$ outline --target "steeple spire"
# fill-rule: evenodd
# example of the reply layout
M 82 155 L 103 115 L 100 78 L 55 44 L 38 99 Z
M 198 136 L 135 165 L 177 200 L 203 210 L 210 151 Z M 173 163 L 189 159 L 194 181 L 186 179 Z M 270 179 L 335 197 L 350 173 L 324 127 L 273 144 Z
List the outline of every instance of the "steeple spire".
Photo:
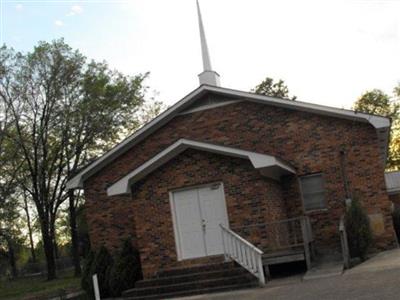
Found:
M 220 86 L 219 74 L 212 70 L 211 63 L 205 33 L 199 4 L 198 0 L 196 0 L 197 8 L 199 23 L 200 38 L 203 63 L 203 72 L 197 76 L 199 76 L 200 85 L 205 84 L 216 86 Z

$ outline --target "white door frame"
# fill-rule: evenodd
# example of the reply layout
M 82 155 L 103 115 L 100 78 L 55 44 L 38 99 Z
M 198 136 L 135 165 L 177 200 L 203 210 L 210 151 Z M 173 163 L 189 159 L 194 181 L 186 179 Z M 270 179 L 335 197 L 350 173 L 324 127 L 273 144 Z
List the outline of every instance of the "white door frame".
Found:
M 222 195 L 223 199 L 222 200 L 225 208 L 224 210 L 225 218 L 227 221 L 227 225 L 229 229 L 229 220 L 227 210 L 226 200 L 225 195 L 223 182 L 214 182 L 212 183 L 204 184 L 191 186 L 189 187 L 180 188 L 169 191 L 169 199 L 172 219 L 176 250 L 177 254 L 177 259 L 178 261 L 185 260 L 183 257 L 182 253 L 180 237 L 177 221 L 176 209 L 174 201 L 174 195 L 173 197 L 174 192 L 177 192 L 187 190 L 202 188 L 215 185 L 218 184 L 221 188 Z M 195 258 L 191 258 L 189 259 L 193 259 Z

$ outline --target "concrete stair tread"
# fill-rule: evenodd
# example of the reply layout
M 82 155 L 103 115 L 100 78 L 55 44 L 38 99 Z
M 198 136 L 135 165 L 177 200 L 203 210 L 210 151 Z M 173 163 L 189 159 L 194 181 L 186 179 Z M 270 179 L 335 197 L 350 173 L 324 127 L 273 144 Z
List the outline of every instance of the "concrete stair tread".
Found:
M 189 290 L 177 292 L 173 292 L 169 293 L 153 295 L 143 296 L 126 296 L 121 299 L 128 300 L 148 300 L 165 299 L 169 299 L 186 296 L 206 294 L 226 291 L 243 289 L 248 288 L 254 288 L 258 287 L 258 282 L 246 282 L 248 283 L 221 286 L 210 288 L 206 288 Z
M 132 293 L 132 296 L 145 296 L 149 293 L 163 294 L 167 294 L 171 292 L 176 292 L 188 290 L 194 290 L 199 289 L 219 287 L 243 283 L 249 283 L 253 282 L 257 279 L 249 273 L 232 276 L 229 276 L 204 280 L 198 280 L 172 284 L 154 286 L 150 286 L 141 288 L 136 288 L 128 290 L 123 292 L 123 296 L 128 296 Z
M 216 263 L 198 266 L 188 267 L 173 268 L 160 271 L 157 275 L 157 278 L 174 276 L 188 274 L 204 272 L 228 269 L 237 268 L 233 262 L 227 262 L 223 263 Z
M 236 289 L 247 288 L 258 286 L 258 279 L 248 272 L 248 271 L 232 262 L 226 263 L 219 263 L 183 268 L 179 268 L 163 270 L 159 272 L 157 277 L 147 279 L 137 282 L 135 288 L 130 290 L 124 291 L 122 295 L 123 299 L 129 299 L 133 300 L 140 299 L 148 300 L 157 299 L 163 299 L 182 296 L 189 296 L 199 294 L 212 293 L 220 291 L 227 291 Z
M 183 274 L 174 276 L 168 276 L 158 277 L 150 279 L 142 280 L 136 283 L 135 289 L 148 287 L 156 285 L 172 284 L 175 282 L 185 282 L 198 281 L 202 278 L 209 278 L 207 279 L 222 277 L 224 278 L 239 275 L 248 275 L 249 273 L 243 268 L 235 267 L 225 269 L 213 271 L 201 272 L 187 274 Z

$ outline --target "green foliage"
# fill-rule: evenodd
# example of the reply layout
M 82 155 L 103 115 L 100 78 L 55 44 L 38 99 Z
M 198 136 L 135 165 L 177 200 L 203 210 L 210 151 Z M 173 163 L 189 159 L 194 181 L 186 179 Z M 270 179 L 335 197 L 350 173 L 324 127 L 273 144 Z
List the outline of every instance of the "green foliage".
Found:
M 81 255 L 86 256 L 90 251 L 90 241 L 88 227 L 85 212 L 85 206 L 81 205 L 77 207 L 76 217 L 79 245 Z
M 47 281 L 45 276 L 22 277 L 14 280 L 0 279 L 0 299 L 11 299 L 15 300 L 20 299 L 60 299 L 59 297 L 62 291 L 66 291 L 69 293 L 80 291 L 79 282 L 79 278 L 74 277 L 70 271 L 59 272 L 57 280 Z
M 9 264 L 5 269 L 10 273 L 12 277 L 18 277 L 18 263 L 22 258 L 24 247 L 24 235 L 21 229 L 23 224 L 22 225 L 19 213 L 18 202 L 16 198 L 9 194 L 7 195 L 8 192 L 1 191 L 1 177 L 0 180 L 0 249 L 4 250 L 8 253 L 5 258 Z
M 372 240 L 372 234 L 368 217 L 362 208 L 357 198 L 354 198 L 351 203 L 350 207 L 346 210 L 345 219 L 346 229 L 351 257 L 359 257 L 363 260 L 367 259 L 366 258 L 367 252 L 371 244 Z
M 127 239 L 122 245 L 122 249 L 115 259 L 115 261 L 110 273 L 110 283 L 109 281 L 110 292 L 112 296 L 120 296 L 123 291 L 134 287 L 136 281 L 140 280 L 142 278 L 140 260 L 138 251 L 132 247 L 131 239 Z
M 378 89 L 374 89 L 366 92 L 358 99 L 354 105 L 355 110 L 372 114 L 385 116 L 389 117 L 393 117 L 397 109 L 391 106 L 390 97 L 382 91 Z
M 91 273 L 93 262 L 94 262 L 95 254 L 93 251 L 89 251 L 84 261 L 84 263 L 81 280 L 81 286 L 83 290 L 85 290 L 88 295 L 93 295 L 92 277 L 92 273 Z
M 398 207 L 396 207 L 393 212 L 392 214 L 394 230 L 395 230 L 397 237 L 397 238 L 400 242 L 400 208 Z
M 282 98 L 286 98 L 292 100 L 296 100 L 297 96 L 294 96 L 290 98 L 289 95 L 289 90 L 287 86 L 281 78 L 278 82 L 274 82 L 273 78 L 266 77 L 263 81 L 252 90 L 252 92 L 268 96 Z
M 391 118 L 392 122 L 391 129 L 391 134 L 389 148 L 389 155 L 387 165 L 389 169 L 400 169 L 400 85 L 394 89 L 394 97 L 391 97 L 379 89 L 375 89 L 365 92 L 355 103 L 353 107 L 355 110 L 366 113 L 379 115 Z
M 25 191 L 29 188 L 29 200 L 34 202 L 45 253 L 48 268 L 47 272 L 49 280 L 55 278 L 54 257 L 55 250 L 54 240 L 65 244 L 69 237 L 68 223 L 64 213 L 60 211 L 67 197 L 66 185 L 67 179 L 76 174 L 79 168 L 88 163 L 105 150 L 109 149 L 119 141 L 128 133 L 137 129 L 147 117 L 159 113 L 161 105 L 156 102 L 145 108 L 145 97 L 148 88 L 144 84 L 148 73 L 128 76 L 112 69 L 104 62 L 97 62 L 87 59 L 83 54 L 67 45 L 62 38 L 51 42 L 41 42 L 29 53 L 20 53 L 6 46 L 0 47 L 0 162 L 0 210 L 3 196 L 13 194 L 15 189 L 13 183 L 18 182 L 17 189 Z M 77 206 L 77 202 L 70 204 Z
M 109 276 L 113 263 L 112 257 L 109 252 L 105 246 L 101 246 L 97 251 L 90 269 L 90 278 L 92 278 L 92 275 L 97 274 L 98 281 L 100 292 L 101 297 L 104 298 L 110 296 L 109 283 Z

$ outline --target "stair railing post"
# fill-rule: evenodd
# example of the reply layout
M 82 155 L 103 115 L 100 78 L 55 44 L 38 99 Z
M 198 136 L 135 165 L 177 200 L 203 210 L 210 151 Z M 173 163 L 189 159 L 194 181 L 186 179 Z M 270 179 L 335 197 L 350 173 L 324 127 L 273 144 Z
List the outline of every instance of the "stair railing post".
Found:
M 308 231 L 306 227 L 307 226 L 305 217 L 303 217 L 300 219 L 303 238 L 304 249 L 307 267 L 307 269 L 310 269 L 311 267 L 311 261 L 310 254 L 309 241 L 307 231 Z
M 261 254 L 257 254 L 258 266 L 258 274 L 259 282 L 260 286 L 265 286 L 265 278 L 264 273 L 262 260 L 262 256 Z
M 227 247 L 225 240 L 225 234 L 224 229 L 222 225 L 223 224 L 220 224 L 221 232 L 222 241 L 223 245 L 224 257 L 225 262 L 229 261 L 229 257 L 228 255 L 226 245 Z
M 314 238 L 312 230 L 311 222 L 309 216 L 306 216 L 306 223 L 309 236 L 309 242 L 311 253 L 311 258 L 314 259 L 315 259 L 316 255 L 315 248 Z
M 94 274 L 92 277 L 93 282 L 93 286 L 94 290 L 95 300 L 101 300 L 100 295 L 99 287 L 98 282 L 97 274 Z

